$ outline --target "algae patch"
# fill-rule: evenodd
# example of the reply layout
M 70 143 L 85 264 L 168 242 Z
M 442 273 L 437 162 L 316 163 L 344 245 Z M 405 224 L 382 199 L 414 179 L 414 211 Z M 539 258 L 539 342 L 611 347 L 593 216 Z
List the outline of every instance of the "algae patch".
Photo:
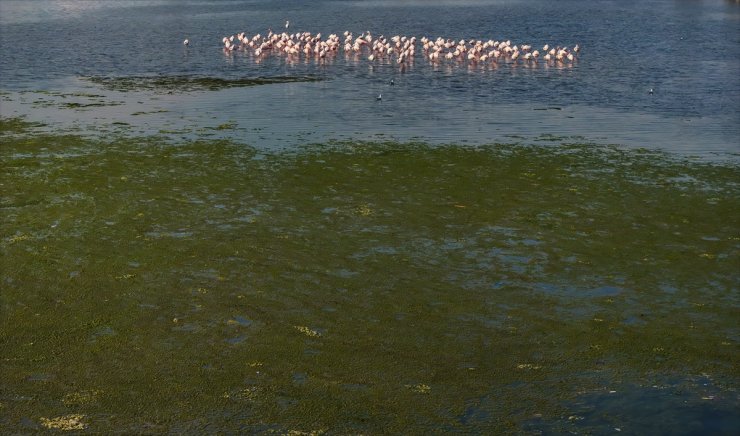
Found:
M 86 77 L 85 79 L 106 89 L 120 92 L 135 91 L 151 91 L 157 93 L 189 92 L 202 91 L 213 91 L 230 88 L 288 83 L 309 82 L 315 82 L 324 80 L 317 76 L 286 76 L 227 78 L 191 76 L 183 75 L 179 76 L 141 76 L 119 77 Z
M 22 96 L 33 98 L 29 103 L 34 108 L 47 108 L 54 107 L 62 109 L 69 109 L 84 110 L 90 108 L 114 106 L 124 105 L 124 102 L 111 100 L 105 95 L 80 92 L 63 92 L 44 90 L 36 90 L 34 91 L 22 91 L 18 93 Z
M 28 432 L 30 417 L 46 416 L 48 426 L 80 426 L 93 433 L 287 433 L 293 429 L 326 429 L 329 434 L 435 433 L 507 434 L 539 429 L 604 433 L 650 417 L 605 419 L 590 407 L 592 397 L 618 412 L 625 403 L 639 403 L 644 388 L 677 379 L 686 400 L 722 417 L 737 409 L 738 295 L 740 168 L 730 164 L 696 164 L 664 155 L 573 143 L 545 147 L 514 145 L 468 147 L 386 142 L 315 144 L 294 151 L 268 153 L 231 141 L 173 141 L 163 137 L 94 139 L 59 135 L 2 136 L 0 255 L 0 344 L 3 351 L 0 427 L 15 433 Z M 673 405 L 664 393 L 649 389 L 659 406 Z M 670 428 L 682 428 L 687 421 L 677 412 Z
M 0 117 L 0 133 L 9 133 L 18 134 L 27 133 L 33 129 L 36 128 L 45 126 L 45 124 L 38 122 L 31 122 L 27 121 L 22 117 Z
M 62 103 L 61 106 L 65 108 L 76 109 L 82 109 L 96 107 L 115 106 L 124 104 L 119 102 L 106 102 L 101 101 L 97 102 L 72 102 Z
M 40 421 L 43 427 L 54 430 L 68 431 L 83 430 L 87 428 L 88 426 L 83 420 L 86 416 L 78 414 L 73 414 L 51 418 L 40 418 Z

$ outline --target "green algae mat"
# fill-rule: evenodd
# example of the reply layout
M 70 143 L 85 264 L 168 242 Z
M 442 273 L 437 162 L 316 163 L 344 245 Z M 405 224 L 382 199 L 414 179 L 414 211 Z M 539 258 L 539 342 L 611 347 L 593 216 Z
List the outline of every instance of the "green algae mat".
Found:
M 426 434 L 430 432 L 469 433 L 731 433 L 738 428 L 738 288 L 740 284 L 740 170 L 736 164 L 694 162 L 654 152 L 579 144 L 440 146 L 412 143 L 344 143 L 307 145 L 299 150 L 271 153 L 233 142 L 208 140 L 177 143 L 153 137 L 97 140 L 74 136 L 33 134 L 21 120 L 4 120 L 0 147 L 0 260 L 0 427 L 11 433 L 54 431 L 109 433 Z
M 85 77 L 85 79 L 108 90 L 123 92 L 134 91 L 148 91 L 158 93 L 164 93 L 206 91 L 213 91 L 237 87 L 244 87 L 286 83 L 309 82 L 315 82 L 324 80 L 317 76 L 292 76 L 288 75 L 267 77 L 244 77 L 227 79 L 215 77 L 207 77 L 184 75 L 163 75 L 161 76 L 135 76 L 113 77 L 99 76 Z

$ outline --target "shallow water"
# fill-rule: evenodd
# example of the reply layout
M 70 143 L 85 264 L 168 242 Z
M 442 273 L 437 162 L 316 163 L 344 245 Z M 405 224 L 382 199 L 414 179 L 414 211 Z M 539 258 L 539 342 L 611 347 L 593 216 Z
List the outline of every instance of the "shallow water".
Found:
M 194 1 L 24 2 L 0 0 L 0 327 L 0 427 L 16 434 L 52 430 L 135 433 L 424 434 L 435 431 L 469 434 L 531 433 L 737 434 L 740 259 L 740 169 L 738 165 L 738 6 L 730 2 L 547 2 L 543 1 L 335 2 Z M 419 59 L 405 69 L 339 56 L 331 64 L 224 55 L 219 46 L 223 34 L 281 26 L 284 20 L 311 31 L 401 32 L 458 37 L 509 37 L 520 42 L 582 44 L 584 56 L 569 68 L 436 66 Z
M 617 427 L 636 432 L 653 427 L 652 417 L 640 412 L 642 401 L 671 403 L 673 396 L 650 392 L 655 384 L 682 391 L 688 403 L 698 405 L 692 414 L 663 414 L 664 428 L 681 429 L 690 417 L 692 432 L 736 430 L 738 329 L 738 166 L 694 163 L 651 152 L 633 152 L 590 145 L 498 145 L 475 147 L 373 142 L 306 146 L 292 153 L 267 154 L 255 148 L 226 141 L 171 142 L 156 138 L 100 140 L 38 134 L 2 140 L 2 253 L 3 427 L 28 432 L 53 425 L 84 426 L 94 432 L 310 431 L 336 433 L 559 431 L 605 432 Z M 614 401 L 599 398 L 617 391 Z

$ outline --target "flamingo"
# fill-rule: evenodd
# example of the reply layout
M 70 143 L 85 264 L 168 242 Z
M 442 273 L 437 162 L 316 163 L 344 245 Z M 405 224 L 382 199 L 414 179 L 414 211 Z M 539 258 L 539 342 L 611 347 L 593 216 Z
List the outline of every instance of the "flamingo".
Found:
M 354 53 L 358 60 L 361 56 L 370 61 L 383 59 L 403 67 L 407 63 L 411 64 L 414 60 L 417 38 L 400 34 L 387 37 L 381 35 L 375 36 L 368 30 L 355 37 L 350 31 L 343 31 L 343 37 L 333 33 L 324 38 L 321 33 L 299 32 L 287 34 L 291 21 L 285 20 L 285 31 L 278 33 L 268 29 L 267 35 L 256 34 L 250 37 L 243 32 L 221 38 L 226 52 L 249 51 L 257 56 L 266 57 L 272 55 L 302 56 L 313 57 L 317 60 L 331 58 L 343 50 L 346 55 Z M 576 44 L 571 50 L 565 46 L 546 44 L 538 51 L 529 43 L 514 43 L 510 40 L 476 39 L 462 39 L 456 40 L 440 36 L 433 38 L 423 36 L 418 39 L 423 51 L 423 56 L 435 64 L 440 57 L 460 64 L 464 63 L 509 61 L 517 65 L 521 58 L 527 65 L 536 66 L 538 58 L 542 56 L 547 62 L 576 62 L 581 46 Z M 183 44 L 187 47 L 190 43 L 190 39 L 184 39 Z

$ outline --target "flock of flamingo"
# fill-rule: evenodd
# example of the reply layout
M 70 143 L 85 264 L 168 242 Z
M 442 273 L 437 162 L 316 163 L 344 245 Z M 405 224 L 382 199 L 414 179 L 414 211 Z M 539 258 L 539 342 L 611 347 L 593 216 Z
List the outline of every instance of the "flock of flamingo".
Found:
M 291 57 L 312 57 L 319 60 L 334 57 L 343 50 L 345 55 L 366 59 L 371 62 L 378 61 L 394 62 L 401 65 L 414 61 L 418 44 L 421 48 L 423 57 L 433 63 L 441 62 L 496 63 L 525 63 L 534 65 L 539 62 L 563 64 L 576 62 L 580 49 L 579 44 L 571 48 L 545 44 L 540 50 L 529 44 L 515 44 L 510 41 L 463 39 L 457 40 L 439 37 L 435 39 L 424 37 L 419 38 L 397 35 L 387 38 L 383 35 L 375 36 L 368 31 L 356 36 L 347 30 L 343 34 L 343 38 L 336 34 L 331 34 L 324 38 L 321 33 L 314 34 L 307 32 L 287 33 L 290 23 L 286 22 L 285 31 L 278 33 L 269 30 L 266 35 L 256 34 L 250 36 L 243 32 L 222 38 L 224 53 L 244 52 L 251 53 L 257 57 L 266 57 L 272 55 L 281 55 Z M 189 41 L 185 39 L 184 44 L 188 45 Z

